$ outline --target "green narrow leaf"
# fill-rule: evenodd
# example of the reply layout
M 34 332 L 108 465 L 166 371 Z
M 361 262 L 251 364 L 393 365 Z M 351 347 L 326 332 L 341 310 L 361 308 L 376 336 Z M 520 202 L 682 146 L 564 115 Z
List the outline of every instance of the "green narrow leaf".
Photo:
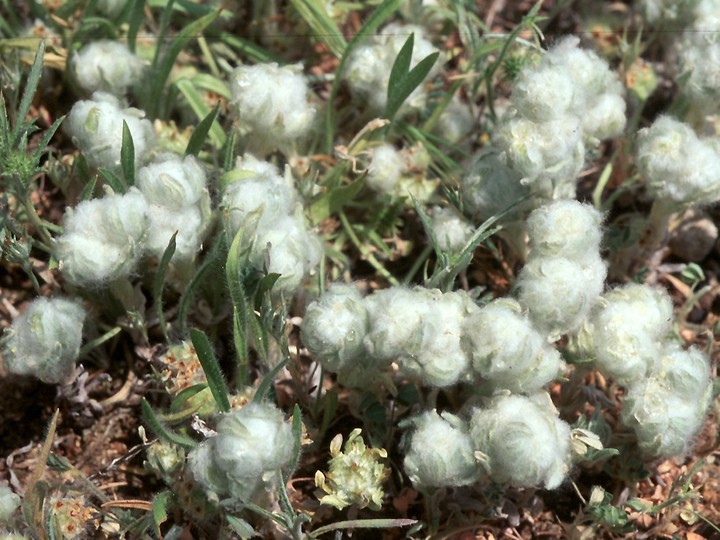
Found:
M 106 183 L 112 188 L 114 192 L 118 194 L 122 194 L 126 193 L 127 189 L 124 180 L 111 170 L 101 167 L 97 170 L 103 178 Z
M 302 429 L 303 425 L 302 420 L 302 413 L 299 406 L 296 403 L 293 410 L 292 420 L 293 448 L 292 457 L 284 471 L 284 477 L 288 479 L 297 466 L 300 458 L 302 443 Z
M 326 392 L 323 401 L 323 414 L 320 433 L 324 436 L 336 414 L 338 402 L 338 393 L 336 389 L 332 388 Z
M 280 64 L 287 62 L 284 58 L 259 46 L 251 41 L 235 36 L 226 32 L 221 32 L 218 37 L 220 41 L 224 43 L 233 49 L 237 50 L 239 53 L 255 63 L 267 63 L 274 62 Z
M 207 107 L 201 99 L 200 101 L 200 107 L 196 108 L 191 102 L 191 107 L 201 120 L 193 131 L 185 151 L 185 155 L 192 155 L 197 156 L 202 148 L 209 134 L 213 145 L 213 146 L 220 149 L 226 142 L 227 138 L 220 125 L 215 122 L 219 109 L 219 103 L 215 105 L 212 110 L 208 111 Z M 178 87 L 182 93 L 186 85 L 193 86 L 188 80 L 178 81 Z M 188 95 L 184 94 L 189 103 Z M 180 83 L 183 83 L 181 87 Z
M 210 251 L 187 286 L 182 293 L 179 303 L 178 320 L 178 324 L 181 336 L 187 336 L 187 315 L 190 303 L 200 283 L 205 275 L 217 261 L 219 255 L 221 251 L 222 242 L 216 240 Z
M 410 72 L 396 82 L 395 86 L 388 88 L 388 99 L 384 116 L 387 119 L 392 120 L 397 112 L 405 101 L 416 88 L 421 85 L 431 70 L 439 55 L 439 52 L 435 52 L 421 60 Z
M 169 45 L 164 53 L 154 64 L 154 71 L 150 80 L 150 89 L 148 97 L 148 101 L 145 105 L 150 117 L 157 117 L 160 106 L 163 102 L 162 97 L 163 90 L 178 54 L 186 47 L 189 42 L 199 34 L 218 17 L 220 11 L 216 11 L 192 22 L 185 27 L 175 36 L 169 41 Z M 160 50 L 161 40 L 158 46 Z
M 97 176 L 93 176 L 85 185 L 82 190 L 79 197 L 79 201 L 85 201 L 93 198 L 94 191 L 97 184 Z
M 38 47 L 31 69 L 26 82 L 22 98 L 17 113 L 16 124 L 13 130 L 13 141 L 12 145 L 15 146 L 20 140 L 22 136 L 24 121 L 29 112 L 31 104 L 37 90 L 42 73 L 45 48 L 45 44 L 44 40 L 39 40 Z
M 226 172 L 233 170 L 235 165 L 235 147 L 237 135 L 236 134 L 236 130 L 231 129 L 230 133 L 227 139 L 224 151 L 223 160 L 223 170 Z
M 99 346 L 103 343 L 111 339 L 122 331 L 122 327 L 116 326 L 102 335 L 84 344 L 81 348 L 78 353 L 78 358 L 81 358 L 92 350 Z
M 276 365 L 271 371 L 266 374 L 257 389 L 252 401 L 255 403 L 261 403 L 266 397 L 273 383 L 275 376 L 288 364 L 289 360 L 286 358 Z
M 406 77 L 409 72 L 412 58 L 412 54 L 414 46 L 414 33 L 411 33 L 407 39 L 396 57 L 390 72 L 390 76 L 388 81 L 387 96 L 388 102 L 393 98 L 392 94 L 402 80 Z
M 132 135 L 126 121 L 123 119 L 123 128 L 121 148 L 121 167 L 126 184 L 129 187 L 135 185 L 135 149 Z
M 343 529 L 368 528 L 391 528 L 411 526 L 418 522 L 416 520 L 401 518 L 380 518 L 378 519 L 361 519 L 345 521 L 341 521 L 325 526 L 319 528 L 309 533 L 309 538 L 316 538 L 326 533 Z
M 233 339 L 236 350 L 238 369 L 238 386 L 243 388 L 248 382 L 248 363 L 249 357 L 247 337 L 247 331 L 248 321 L 246 315 L 248 311 L 248 303 L 241 279 L 242 241 L 244 231 L 240 229 L 233 239 L 226 260 L 226 278 L 233 307 Z
M 165 320 L 163 305 L 163 292 L 166 280 L 167 271 L 172 258 L 176 250 L 176 238 L 179 231 L 175 231 L 170 239 L 167 246 L 162 255 L 155 277 L 153 285 L 153 295 L 159 324 L 165 340 L 169 343 L 169 338 Z
M 47 151 L 47 146 L 62 122 L 66 116 L 61 116 L 55 120 L 51 126 L 46 130 L 34 153 L 33 152 L 32 160 L 34 164 L 38 164 L 43 153 Z
M 345 48 L 336 71 L 326 109 L 325 144 L 325 152 L 332 154 L 335 138 L 334 132 L 335 128 L 334 104 L 339 90 L 346 62 L 354 49 L 368 37 L 376 32 L 380 25 L 388 19 L 403 2 L 403 0 L 384 0 L 372 13 L 358 33 L 353 37 Z
M 228 412 L 230 409 L 230 404 L 228 396 L 228 390 L 226 385 L 218 362 L 213 352 L 208 339 L 204 332 L 196 329 L 190 329 L 190 337 L 206 376 L 209 388 L 221 412 Z
M 160 527 L 168 518 L 168 506 L 174 497 L 172 492 L 168 491 L 164 491 L 154 496 L 152 503 L 153 526 L 155 534 L 157 538 L 162 538 L 162 535 Z
M 142 397 L 141 404 L 141 408 L 143 419 L 150 430 L 161 439 L 170 442 L 177 444 L 183 447 L 191 449 L 196 447 L 197 443 L 191 438 L 185 435 L 174 432 L 165 426 L 158 418 L 147 400 Z
M 143 20 L 145 0 L 133 0 L 133 4 L 128 16 L 128 48 L 132 53 L 136 53 L 136 44 L 138 32 Z
M 313 31 L 314 35 L 326 44 L 335 57 L 340 58 L 342 56 L 347 44 L 340 30 L 332 19 L 328 14 L 323 2 L 316 0 L 291 0 L 292 5 L 310 27 Z
M 228 523 L 236 534 L 237 534 L 243 539 L 251 538 L 256 536 L 260 536 L 247 521 L 233 516 L 228 514 L 226 517 Z

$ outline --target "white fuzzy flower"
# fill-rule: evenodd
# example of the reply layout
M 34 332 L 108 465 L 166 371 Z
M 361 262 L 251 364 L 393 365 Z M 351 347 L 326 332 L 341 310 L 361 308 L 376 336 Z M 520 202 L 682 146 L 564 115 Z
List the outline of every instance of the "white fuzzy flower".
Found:
M 352 285 L 334 284 L 319 298 L 308 306 L 302 323 L 302 339 L 312 356 L 327 370 L 337 372 L 350 367 L 364 352 L 363 340 L 368 328 L 367 312 L 362 297 L 356 287 Z
M 602 214 L 590 205 L 583 204 L 575 200 L 559 200 L 547 204 L 534 210 L 527 219 L 527 226 L 531 253 L 531 257 L 551 257 L 560 256 L 575 260 L 583 258 L 588 255 L 596 255 L 599 251 L 602 238 Z
M 557 377 L 564 365 L 559 353 L 555 348 L 548 345 L 544 337 L 531 324 L 527 317 L 523 315 L 521 306 L 515 300 L 503 298 L 493 301 L 465 320 L 463 328 L 463 341 L 472 363 L 474 371 L 497 388 L 505 389 L 519 393 L 533 393 Z
M 384 193 L 397 198 L 412 197 L 422 202 L 427 200 L 434 191 L 437 183 L 426 179 L 426 174 L 430 161 L 429 155 L 423 145 L 415 145 L 398 150 L 393 145 L 385 143 L 372 149 L 371 154 L 371 160 L 367 170 L 366 184 L 372 189 L 380 193 Z
M 344 75 L 353 93 L 363 98 L 374 112 L 382 112 L 386 105 L 388 81 L 392 67 L 397 56 L 410 34 L 414 34 L 414 45 L 410 66 L 410 70 L 422 59 L 437 51 L 425 36 L 425 32 L 420 26 L 392 24 L 385 27 L 377 34 L 354 49 L 349 57 Z M 422 108 L 425 104 L 426 94 L 421 84 L 413 91 L 403 106 L 410 109 Z M 432 76 L 437 69 L 437 64 L 428 76 Z
M 91 100 L 78 101 L 74 104 L 64 124 L 64 128 L 87 158 L 92 166 L 119 169 L 122 143 L 123 121 L 127 123 L 134 145 L 136 166 L 142 165 L 147 159 L 155 140 L 155 136 L 151 122 L 144 118 L 144 112 L 134 108 L 122 108 L 120 102 L 115 96 L 102 92 L 95 92 Z
M 372 150 L 372 156 L 367 175 L 366 180 L 367 185 L 376 191 L 390 194 L 394 193 L 399 180 L 405 169 L 405 161 L 402 155 L 392 144 L 385 143 Z
M 275 63 L 240 66 L 232 73 L 230 82 L 231 102 L 236 112 L 239 126 L 242 132 L 250 133 L 276 148 L 281 145 L 303 136 L 310 128 L 316 111 L 309 101 L 309 89 L 300 65 L 279 66 Z
M 588 330 L 598 369 L 607 376 L 612 376 L 619 384 L 628 385 L 644 378 L 653 365 L 659 352 L 659 345 L 662 339 L 671 329 L 673 310 L 671 299 L 664 291 L 638 284 L 629 284 L 606 293 L 590 317 Z
M 7 524 L 11 521 L 16 510 L 20 507 L 21 501 L 20 497 L 13 492 L 8 486 L 0 485 L 0 523 Z
M 538 329 L 548 334 L 553 339 L 578 329 L 585 320 L 592 307 L 597 303 L 602 292 L 607 271 L 605 263 L 596 254 L 579 260 L 572 260 L 561 257 L 537 258 L 530 260 L 522 270 L 517 280 L 518 296 L 520 303 L 528 309 L 531 318 Z
M 688 125 L 666 116 L 656 120 L 651 127 L 640 130 L 638 134 L 638 149 L 637 154 L 639 167 L 646 180 L 648 190 L 652 196 L 669 201 L 681 206 L 703 202 L 710 203 L 720 199 L 720 154 L 711 144 L 699 139 Z
M 614 138 L 622 134 L 627 121 L 626 114 L 626 102 L 622 95 L 611 93 L 604 93 L 593 99 L 588 107 L 583 119 L 583 126 L 586 136 L 594 142 Z
M 99 91 L 107 92 L 120 97 L 124 96 L 130 87 L 139 81 L 145 64 L 140 58 L 130 52 L 126 44 L 110 40 L 98 40 L 90 43 L 81 48 L 77 53 L 71 56 L 71 69 L 80 87 L 89 94 Z
M 190 470 L 196 480 L 209 492 L 213 492 L 221 498 L 225 496 L 242 501 L 250 501 L 262 488 L 273 489 L 280 480 L 279 471 L 288 464 L 292 456 L 294 441 L 290 424 L 285 421 L 283 413 L 273 405 L 268 403 L 250 403 L 241 409 L 232 411 L 223 416 L 217 427 L 217 435 L 207 440 L 189 454 Z
M 83 324 L 86 314 L 84 308 L 78 303 L 65 299 L 40 297 L 32 302 L 25 312 L 16 318 L 3 336 L 3 354 L 5 366 L 10 372 L 26 375 L 32 375 L 49 384 L 56 384 L 64 381 L 73 373 L 75 361 L 81 345 Z
M 494 481 L 520 487 L 543 486 L 550 490 L 559 486 L 567 474 L 571 457 L 570 436 L 570 427 L 548 408 L 538 405 L 535 400 L 523 396 L 501 395 L 495 399 L 488 409 L 475 409 L 470 420 L 470 434 L 476 450 L 476 457 L 485 468 Z
M 535 122 L 547 122 L 564 115 L 573 105 L 575 99 L 575 93 L 583 91 L 575 83 L 569 72 L 560 65 L 553 65 L 548 62 L 544 62 L 536 67 L 529 66 L 521 70 L 513 86 L 512 97 L 512 103 L 524 117 Z
M 474 227 L 454 208 L 450 207 L 434 207 L 432 211 L 431 220 L 432 228 L 439 244 L 440 249 L 447 252 L 459 252 L 466 244 L 472 236 L 475 231 Z
M 144 196 L 135 188 L 131 188 L 125 195 L 112 195 L 83 202 L 73 209 L 67 209 L 64 221 L 64 232 L 56 241 L 56 254 L 63 275 L 71 282 L 80 285 L 99 285 L 130 274 L 135 267 L 143 252 L 149 225 L 148 206 Z
M 467 428 L 459 418 L 449 413 L 439 414 L 435 411 L 429 411 L 413 419 L 415 427 L 410 439 L 404 461 L 404 468 L 413 484 L 420 489 L 449 486 L 453 487 L 471 484 L 481 476 L 482 471 L 475 461 L 473 446 Z
M 466 375 L 470 363 L 469 358 L 461 342 L 463 320 L 479 309 L 465 292 L 460 291 L 445 293 L 435 290 L 417 288 L 413 291 L 424 308 L 420 328 L 422 337 L 419 348 L 415 349 L 411 347 L 400 353 L 397 359 L 398 364 L 401 370 L 421 380 L 426 386 L 445 387 L 456 383 Z
M 177 230 L 175 258 L 182 259 L 190 259 L 196 254 L 200 247 L 211 218 L 210 199 L 206 184 L 206 174 L 199 162 L 192 155 L 184 158 L 167 153 L 151 164 L 138 170 L 137 184 L 149 204 L 149 232 L 146 247 L 147 251 L 157 257 L 161 257 L 173 234 Z

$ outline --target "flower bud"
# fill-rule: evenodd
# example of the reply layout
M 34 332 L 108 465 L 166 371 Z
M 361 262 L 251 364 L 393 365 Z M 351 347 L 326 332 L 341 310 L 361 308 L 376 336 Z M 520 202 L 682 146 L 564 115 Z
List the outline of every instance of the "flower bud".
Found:
M 350 366 L 364 351 L 363 341 L 368 328 L 368 315 L 362 298 L 356 287 L 352 285 L 334 284 L 319 298 L 308 306 L 302 325 L 302 340 L 312 355 L 325 369 L 336 373 Z
M 575 200 L 560 200 L 551 202 L 536 209 L 528 216 L 527 225 L 531 253 L 531 257 L 563 257 L 574 260 L 582 259 L 589 255 L 596 255 L 599 251 L 602 238 L 602 214 L 590 205 L 583 204 Z
M 415 427 L 410 439 L 404 461 L 404 469 L 415 487 L 422 489 L 437 487 L 453 487 L 471 484 L 481 476 L 482 471 L 475 461 L 472 441 L 464 424 L 458 417 L 448 413 L 439 414 L 433 410 L 420 415 L 413 420 Z
M 470 435 L 476 448 L 476 457 L 486 468 L 494 481 L 520 487 L 530 487 L 542 485 L 548 489 L 554 489 L 560 485 L 568 472 L 571 455 L 571 431 L 569 426 L 547 407 L 540 406 L 535 400 L 522 396 L 502 395 L 495 398 L 489 409 L 477 409 L 473 412 L 470 424 Z
M 82 340 L 82 330 L 86 312 L 80 304 L 66 299 L 40 297 L 33 301 L 23 314 L 17 317 L 13 323 L 6 331 L 3 337 L 3 355 L 6 369 L 13 373 L 34 376 L 47 384 L 59 384 L 72 375 Z
M 125 95 L 130 87 L 139 81 L 145 64 L 140 58 L 130 52 L 126 44 L 110 40 L 99 40 L 86 44 L 75 54 L 71 56 L 71 68 L 76 80 L 82 89 L 89 94 L 99 91 L 108 92 L 121 97 Z
M 82 202 L 74 209 L 67 209 L 64 224 L 64 233 L 57 239 L 56 252 L 63 275 L 71 282 L 80 285 L 100 285 L 131 274 L 142 254 L 149 224 L 147 203 L 143 195 L 135 188 L 131 188 L 125 195 L 112 195 Z
M 431 221 L 432 228 L 440 248 L 444 251 L 452 253 L 458 253 L 466 244 L 470 239 L 475 231 L 474 227 L 454 208 L 450 207 L 434 207 L 432 212 Z

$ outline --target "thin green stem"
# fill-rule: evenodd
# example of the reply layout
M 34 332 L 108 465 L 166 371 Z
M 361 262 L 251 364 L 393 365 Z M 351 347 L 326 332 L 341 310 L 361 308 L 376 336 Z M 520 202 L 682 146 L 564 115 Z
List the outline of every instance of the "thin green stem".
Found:
M 399 286 L 400 282 L 390 273 L 360 241 L 347 217 L 344 212 L 340 211 L 339 216 L 344 229 L 353 243 L 360 252 L 363 257 L 393 286 Z

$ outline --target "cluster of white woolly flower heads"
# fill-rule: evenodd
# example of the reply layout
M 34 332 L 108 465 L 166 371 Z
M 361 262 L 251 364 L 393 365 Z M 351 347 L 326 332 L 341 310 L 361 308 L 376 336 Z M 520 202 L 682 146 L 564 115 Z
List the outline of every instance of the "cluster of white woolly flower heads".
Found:
M 367 169 L 366 184 L 373 190 L 381 194 L 386 194 L 393 198 L 413 198 L 421 202 L 427 201 L 439 183 L 427 180 L 426 173 L 430 163 L 430 157 L 426 149 L 420 144 L 400 149 L 389 143 L 384 143 L 370 149 L 370 162 Z
M 107 92 L 120 97 L 124 96 L 130 87 L 137 83 L 141 76 L 145 66 L 145 62 L 131 52 L 125 44 L 110 40 L 98 40 L 87 44 L 71 57 L 71 70 L 79 86 L 88 94 L 92 94 L 97 91 Z
M 647 454 L 653 456 L 681 455 L 687 451 L 692 440 L 701 427 L 711 398 L 710 368 L 708 359 L 697 349 L 684 350 L 670 338 L 673 313 L 672 303 L 667 293 L 645 285 L 629 284 L 606 293 L 591 315 L 580 333 L 579 343 L 594 359 L 596 367 L 604 374 L 613 378 L 628 389 L 622 416 L 624 423 L 635 431 L 640 448 Z
M 33 301 L 21 315 L 17 317 L 3 335 L 2 342 L 3 357 L 5 368 L 10 372 L 23 375 L 32 375 L 49 384 L 56 384 L 68 380 L 73 373 L 82 340 L 82 330 L 86 313 L 84 308 L 77 302 L 63 298 L 46 298 L 42 297 Z
M 679 207 L 687 206 L 698 203 L 711 203 L 720 199 L 720 148 L 714 139 L 700 139 L 689 125 L 667 116 L 661 116 L 648 128 L 642 129 L 638 134 L 637 160 L 640 170 L 645 178 L 648 191 L 654 198 L 661 199 Z
M 242 133 L 251 133 L 256 138 L 262 141 L 262 146 L 274 149 L 287 145 L 308 132 L 315 117 L 315 108 L 310 104 L 308 86 L 300 65 L 277 66 L 276 62 L 249 66 L 240 66 L 232 73 L 230 82 L 231 98 L 230 102 L 236 112 L 238 127 Z
M 602 235 L 602 215 L 591 206 L 574 200 L 559 200 L 532 211 L 527 222 L 530 250 L 528 261 L 517 279 L 518 299 L 520 304 L 527 308 L 531 318 L 538 329 L 554 339 L 579 328 L 602 293 L 607 270 L 599 252 Z
M 188 464 L 191 474 L 204 490 L 211 502 L 229 498 L 248 503 L 269 490 L 277 488 L 277 482 L 282 481 L 278 471 L 289 465 L 292 455 L 294 441 L 290 424 L 285 421 L 283 413 L 271 403 L 251 403 L 238 410 L 233 410 L 222 417 L 217 426 L 217 434 L 207 439 L 189 453 Z
M 436 51 L 432 44 L 426 39 L 424 29 L 418 26 L 397 24 L 393 23 L 386 26 L 375 35 L 354 49 L 348 59 L 347 67 L 343 75 L 347 81 L 353 94 L 362 98 L 376 114 L 384 109 L 386 104 L 388 83 L 392 67 L 402 47 L 411 34 L 414 34 L 414 44 L 411 62 L 411 68 L 419 62 Z M 426 103 L 426 91 L 419 85 L 410 95 L 403 106 L 403 110 L 421 109 Z M 432 76 L 438 68 L 436 64 L 428 76 Z
M 586 145 L 595 145 L 601 140 L 619 135 L 625 127 L 625 104 L 622 85 L 617 75 L 611 71 L 607 63 L 594 53 L 578 47 L 579 41 L 577 37 L 567 37 L 560 41 L 537 61 L 528 63 L 519 74 L 514 86 L 511 100 L 512 106 L 499 122 L 493 138 L 496 154 L 483 154 L 483 160 L 474 166 L 463 181 L 464 189 L 472 209 L 488 217 L 487 211 L 495 211 L 504 207 L 502 202 L 515 202 L 526 191 L 541 199 L 573 198 L 575 194 L 575 180 L 584 162 Z M 495 195 L 503 196 L 501 204 L 493 200 Z
M 284 176 L 279 175 L 276 168 L 268 162 L 260 161 L 248 154 L 239 159 L 235 170 L 228 174 L 232 182 L 225 188 L 221 203 L 227 232 L 232 239 L 237 234 L 242 234 L 243 245 L 250 248 L 250 262 L 258 270 L 281 274 L 274 289 L 284 291 L 293 291 L 299 287 L 304 277 L 311 273 L 318 266 L 322 253 L 319 237 L 306 224 L 300 199 L 293 185 L 292 177 L 287 167 Z

